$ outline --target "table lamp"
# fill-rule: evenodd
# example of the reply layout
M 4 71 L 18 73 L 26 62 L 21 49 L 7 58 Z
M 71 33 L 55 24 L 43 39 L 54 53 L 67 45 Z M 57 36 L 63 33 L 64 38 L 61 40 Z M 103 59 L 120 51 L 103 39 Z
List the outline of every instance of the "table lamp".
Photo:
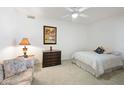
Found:
M 23 51 L 24 55 L 23 54 L 24 58 L 27 58 L 28 57 L 27 53 L 26 53 L 28 49 L 27 50 L 26 45 L 31 45 L 28 39 L 29 38 L 23 38 L 19 44 L 20 45 L 24 45 Z

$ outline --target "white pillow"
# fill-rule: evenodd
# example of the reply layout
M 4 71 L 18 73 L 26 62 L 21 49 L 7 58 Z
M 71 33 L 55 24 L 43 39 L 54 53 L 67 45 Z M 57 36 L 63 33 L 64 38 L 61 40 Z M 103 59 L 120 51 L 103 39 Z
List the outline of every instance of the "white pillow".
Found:
M 111 52 L 113 55 L 120 56 L 123 54 L 121 52 L 117 51 L 113 51 Z

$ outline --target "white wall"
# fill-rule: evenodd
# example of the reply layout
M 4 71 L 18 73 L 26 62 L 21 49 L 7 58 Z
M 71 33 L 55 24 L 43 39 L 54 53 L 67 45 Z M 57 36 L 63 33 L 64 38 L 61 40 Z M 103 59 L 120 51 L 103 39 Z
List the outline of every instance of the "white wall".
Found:
M 16 30 L 16 25 L 15 27 L 16 23 L 16 16 L 12 10 L 10 9 L 9 9 L 5 11 L 4 10 L 3 8 L 0 8 L 0 61 L 2 61 L 2 60 L 7 58 L 11 58 L 15 57 L 16 53 L 15 52 L 15 35 L 16 33 L 15 34 Z
M 87 49 L 92 49 L 92 50 L 96 48 L 97 46 L 101 46 L 106 47 L 104 48 L 108 51 L 115 50 L 122 51 L 124 54 L 124 15 L 117 15 L 119 16 L 114 16 L 110 18 L 107 18 L 103 20 L 97 22 L 87 26 L 88 27 L 87 36 Z
M 47 19 L 41 18 L 43 19 L 29 19 L 25 17 L 27 16 L 21 15 L 13 8 L 0 8 L 0 32 L 1 30 L 0 39 L 0 45 L 1 43 L 0 49 L 1 53 L 0 54 L 0 60 L 3 60 L 13 58 L 19 55 L 22 55 L 22 51 L 21 48 L 23 47 L 18 46 L 18 45 L 20 38 L 24 37 L 28 37 L 31 43 L 31 47 L 30 45 L 29 48 L 28 54 L 33 54 L 40 60 L 42 60 L 42 51 L 43 49 L 47 49 L 50 47 L 47 45 L 43 45 L 43 25 L 57 26 L 57 45 L 54 45 L 54 49 L 60 49 L 62 52 L 62 59 L 69 59 L 74 51 L 81 50 L 84 48 L 85 48 L 86 34 L 86 28 L 80 24 L 75 24 L 67 22 Z
M 42 50 L 47 49 L 49 49 L 49 45 L 43 45 L 43 25 L 57 26 L 57 44 L 52 47 L 55 49 L 60 49 L 62 52 L 62 59 L 67 59 L 71 58 L 72 53 L 79 50 L 84 50 L 88 49 L 93 50 L 98 46 L 102 46 L 106 48 L 104 49 L 111 50 L 118 50 L 124 52 L 124 44 L 123 42 L 124 38 L 123 36 L 124 32 L 124 28 L 123 23 L 124 25 L 124 19 L 123 15 L 118 16 L 105 19 L 86 26 L 81 24 L 76 24 L 69 22 L 60 21 L 42 18 L 40 19 L 31 19 L 25 18 L 27 17 L 22 14 L 22 15 L 13 8 L 0 8 L 0 33 L 1 31 L 0 38 L 0 61 L 7 59 L 14 58 L 19 55 L 22 55 L 22 46 L 20 46 L 18 45 L 19 41 L 22 37 L 28 37 L 31 43 L 31 46 L 27 46 L 29 47 L 28 54 L 34 54 L 41 62 L 42 58 Z

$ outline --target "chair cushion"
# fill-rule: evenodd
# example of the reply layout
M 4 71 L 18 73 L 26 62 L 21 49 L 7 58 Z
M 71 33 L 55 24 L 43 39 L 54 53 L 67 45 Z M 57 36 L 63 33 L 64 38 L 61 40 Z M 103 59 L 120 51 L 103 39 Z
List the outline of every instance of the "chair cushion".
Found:
M 27 68 L 33 68 L 34 66 L 34 61 L 32 60 L 26 60 L 25 63 Z
M 3 80 L 3 76 L 4 78 L 3 73 L 3 68 L 1 64 L 0 65 L 0 84 Z
M 26 58 L 28 59 L 26 59 L 22 57 L 18 57 L 20 58 L 16 58 L 19 60 L 25 62 L 27 68 L 33 68 L 34 67 L 35 59 Z
M 25 62 L 22 61 L 17 59 L 12 59 L 8 60 L 5 60 L 3 64 L 4 65 L 5 77 L 6 78 L 10 77 L 11 76 L 19 73 L 26 70 L 27 68 Z

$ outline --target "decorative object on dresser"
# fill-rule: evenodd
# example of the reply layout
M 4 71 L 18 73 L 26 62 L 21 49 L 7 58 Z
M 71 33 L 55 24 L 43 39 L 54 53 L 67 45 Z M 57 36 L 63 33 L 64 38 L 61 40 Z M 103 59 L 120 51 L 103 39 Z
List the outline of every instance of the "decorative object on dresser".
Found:
M 24 55 L 24 58 L 27 58 L 28 57 L 27 53 L 26 53 L 28 49 L 27 50 L 26 45 L 30 45 L 30 43 L 28 39 L 29 38 L 23 38 L 19 44 L 20 45 L 24 45 L 23 51 Z
M 52 46 L 50 46 L 50 51 L 52 51 Z
M 59 50 L 51 50 L 53 51 L 48 50 L 47 51 L 43 51 L 43 62 L 42 67 L 47 67 L 51 66 L 60 65 L 61 63 L 61 51 Z
M 43 29 L 44 38 L 43 36 L 44 44 L 56 44 L 57 40 L 56 37 L 57 39 L 57 28 L 52 26 L 44 26 Z

